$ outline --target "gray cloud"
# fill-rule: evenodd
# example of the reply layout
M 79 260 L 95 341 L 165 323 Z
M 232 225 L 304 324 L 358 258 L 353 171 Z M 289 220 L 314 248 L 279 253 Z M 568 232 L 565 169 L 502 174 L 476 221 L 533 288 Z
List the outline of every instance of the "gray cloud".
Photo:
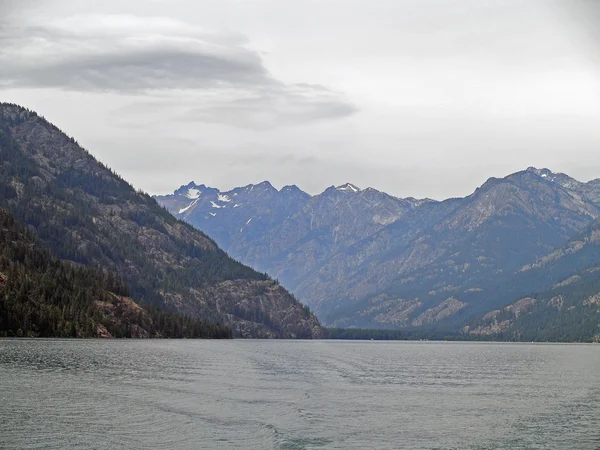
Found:
M 347 116 L 356 112 L 356 108 L 340 94 L 323 86 L 284 83 L 274 78 L 265 67 L 259 53 L 251 48 L 247 39 L 239 34 L 207 33 L 193 26 L 171 19 L 105 15 L 73 18 L 44 26 L 4 27 L 0 32 L 0 86 L 7 88 L 54 88 L 84 92 L 110 92 L 125 95 L 152 97 L 155 104 L 164 108 L 175 100 L 177 106 L 186 105 L 187 110 L 180 115 L 187 120 L 222 123 L 249 128 L 269 128 Z M 138 104 L 147 105 L 149 100 L 141 100 Z
M 271 128 L 281 125 L 301 124 L 327 118 L 348 116 L 356 112 L 356 108 L 351 104 L 341 101 L 337 94 L 322 87 L 303 84 L 299 85 L 276 86 L 268 89 L 259 89 L 246 95 L 228 99 L 222 98 L 212 103 L 205 103 L 201 102 L 187 111 L 184 116 L 186 120 L 234 124 L 243 128 L 256 129 Z
M 199 89 L 221 85 L 254 85 L 265 86 L 278 83 L 270 77 L 257 53 L 227 41 L 221 43 L 218 36 L 203 35 L 185 30 L 184 25 L 168 21 L 164 23 L 136 18 L 107 17 L 107 28 L 88 31 L 68 30 L 69 23 L 59 26 L 37 26 L 6 29 L 1 37 L 3 44 L 0 54 L 0 76 L 5 84 L 12 87 L 55 87 L 83 91 L 111 91 L 123 93 L 140 93 L 152 90 L 177 89 Z M 171 34 L 179 24 L 183 32 Z M 134 25 L 134 30 L 129 31 L 127 21 Z

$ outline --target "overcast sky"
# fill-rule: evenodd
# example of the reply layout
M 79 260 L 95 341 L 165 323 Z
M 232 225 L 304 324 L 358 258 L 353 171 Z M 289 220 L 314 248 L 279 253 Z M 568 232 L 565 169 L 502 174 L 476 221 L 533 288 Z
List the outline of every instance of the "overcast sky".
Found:
M 138 187 L 152 193 L 167 193 L 192 180 L 223 189 L 268 180 L 278 187 L 292 183 L 311 193 L 349 181 L 361 187 L 371 186 L 394 195 L 441 198 L 466 195 L 490 176 L 502 176 L 529 166 L 546 167 L 586 180 L 600 177 L 600 8 L 595 0 L 19 0 L 0 0 L 0 99 L 32 108 L 74 137 L 92 153 Z

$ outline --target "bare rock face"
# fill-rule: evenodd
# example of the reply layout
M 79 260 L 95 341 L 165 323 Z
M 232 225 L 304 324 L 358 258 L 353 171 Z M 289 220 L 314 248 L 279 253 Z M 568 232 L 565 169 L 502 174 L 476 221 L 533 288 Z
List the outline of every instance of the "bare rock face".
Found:
M 268 281 L 228 280 L 213 286 L 191 292 L 195 302 L 179 303 L 182 299 L 172 296 L 168 296 L 168 302 L 187 315 L 196 315 L 201 310 L 207 308 L 213 309 L 224 319 L 222 323 L 233 328 L 235 336 L 247 338 L 253 337 L 264 338 L 279 338 L 283 337 L 299 339 L 324 338 L 325 334 L 316 318 L 307 307 L 298 308 L 298 301 L 275 281 Z
M 108 331 L 104 325 L 100 324 L 97 325 L 96 333 L 96 337 L 105 339 L 114 337 Z
M 158 307 L 169 307 L 194 315 L 206 322 L 231 324 L 252 322 L 260 329 L 274 337 L 319 337 L 322 332 L 315 317 L 281 287 L 269 293 L 268 311 L 259 312 L 250 309 L 261 304 L 253 302 L 247 311 L 238 305 L 247 301 L 245 294 L 259 299 L 258 291 L 270 292 L 273 283 L 267 275 L 255 271 L 228 257 L 211 238 L 187 224 L 176 219 L 146 194 L 135 190 L 125 181 L 95 159 L 71 138 L 36 114 L 15 105 L 0 104 L 0 134 L 4 143 L 1 149 L 5 157 L 0 184 L 6 195 L 0 199 L 0 206 L 5 207 L 37 234 L 38 242 L 61 258 L 80 264 L 101 267 L 119 274 L 130 287 L 133 299 Z M 234 299 L 217 306 L 216 299 L 207 295 L 213 291 L 218 297 L 227 293 Z M 129 308 L 127 299 L 121 299 L 118 308 Z M 278 323 L 279 318 L 291 318 L 285 323 Z M 300 320 L 293 327 L 290 322 L 293 318 Z M 144 335 L 143 327 L 133 333 Z M 253 322 L 265 318 L 265 322 Z
M 467 304 L 454 298 L 449 298 L 438 305 L 438 306 L 431 308 L 424 312 L 412 322 L 412 326 L 420 326 L 426 324 L 430 324 L 438 322 L 454 314 L 467 306 Z
M 583 302 L 584 306 L 587 306 L 600 312 L 600 294 L 597 294 L 590 297 L 586 300 Z
M 115 326 L 126 326 L 128 330 L 128 337 L 133 338 L 149 338 L 160 337 L 150 333 L 147 329 L 151 329 L 152 324 L 152 320 L 147 311 L 131 299 L 131 298 L 110 294 L 110 301 L 96 301 L 95 304 L 97 310 L 104 316 L 102 322 L 108 324 Z M 98 329 L 98 337 L 112 337 L 103 324 Z
M 560 282 L 555 285 L 554 286 L 555 289 L 562 287 L 567 286 L 574 283 L 578 281 L 580 281 L 581 277 L 578 275 L 573 275 L 575 276 L 570 277 L 565 280 Z
M 530 298 L 524 298 L 506 307 L 505 310 L 506 311 L 513 314 L 517 318 L 526 311 L 532 306 L 536 303 L 536 299 Z
M 530 298 L 524 298 L 506 307 L 502 311 L 496 310 L 488 313 L 482 317 L 482 324 L 472 329 L 467 327 L 466 331 L 472 335 L 489 336 L 497 335 L 509 329 L 519 317 L 522 314 L 529 310 L 536 303 L 536 299 Z

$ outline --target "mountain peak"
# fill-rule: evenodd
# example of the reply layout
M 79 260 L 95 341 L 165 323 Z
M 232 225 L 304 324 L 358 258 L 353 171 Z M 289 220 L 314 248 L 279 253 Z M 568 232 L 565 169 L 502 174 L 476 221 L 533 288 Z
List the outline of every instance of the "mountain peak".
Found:
M 362 190 L 361 189 L 354 185 L 350 183 L 346 183 L 346 184 L 336 187 L 336 190 L 346 192 L 359 192 Z
M 270 182 L 265 180 L 255 186 L 259 187 L 263 187 L 271 189 L 275 189 L 274 188 Z
M 572 189 L 582 184 L 582 183 L 575 179 L 563 173 L 555 173 L 550 170 L 546 168 L 539 169 L 534 167 L 528 167 L 526 172 L 532 173 L 551 182 L 555 183 L 565 188 Z
M 555 175 L 552 171 L 546 168 L 543 168 L 539 169 L 535 167 L 531 166 L 526 169 L 526 173 L 527 172 L 533 173 L 544 178 L 551 177 Z
M 307 199 L 311 197 L 311 195 L 310 195 L 299 188 L 298 186 L 294 185 L 287 185 L 283 187 L 282 187 L 279 192 L 280 194 L 284 194 L 288 196 L 303 198 Z
M 204 185 L 198 185 L 193 181 L 192 181 L 186 185 L 181 186 L 180 188 L 174 191 L 173 195 L 178 196 L 182 196 L 192 200 L 199 198 L 202 193 L 209 189 Z
M 257 184 L 250 184 L 243 187 L 243 189 L 247 191 L 252 192 L 256 189 L 260 191 L 265 191 L 267 190 L 272 191 L 276 191 L 278 190 L 274 188 L 270 182 L 265 180 Z
M 428 198 L 422 198 L 408 197 L 403 199 L 404 200 L 408 202 L 414 207 L 418 207 L 424 204 L 429 203 L 439 203 L 438 201 Z

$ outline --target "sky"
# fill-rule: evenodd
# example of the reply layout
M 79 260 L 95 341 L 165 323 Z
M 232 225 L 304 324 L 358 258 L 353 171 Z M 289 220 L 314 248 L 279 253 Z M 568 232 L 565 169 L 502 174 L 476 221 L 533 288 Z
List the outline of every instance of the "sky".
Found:
M 224 190 L 267 180 L 277 187 L 293 184 L 314 195 L 329 186 L 351 182 L 361 188 L 372 187 L 397 196 L 444 198 L 467 195 L 491 176 L 501 177 L 529 166 L 546 167 L 585 181 L 600 177 L 600 1 L 594 0 L 7 0 L 0 0 L 0 100 L 21 104 L 43 115 L 135 186 L 152 194 L 168 193 L 191 180 Z

